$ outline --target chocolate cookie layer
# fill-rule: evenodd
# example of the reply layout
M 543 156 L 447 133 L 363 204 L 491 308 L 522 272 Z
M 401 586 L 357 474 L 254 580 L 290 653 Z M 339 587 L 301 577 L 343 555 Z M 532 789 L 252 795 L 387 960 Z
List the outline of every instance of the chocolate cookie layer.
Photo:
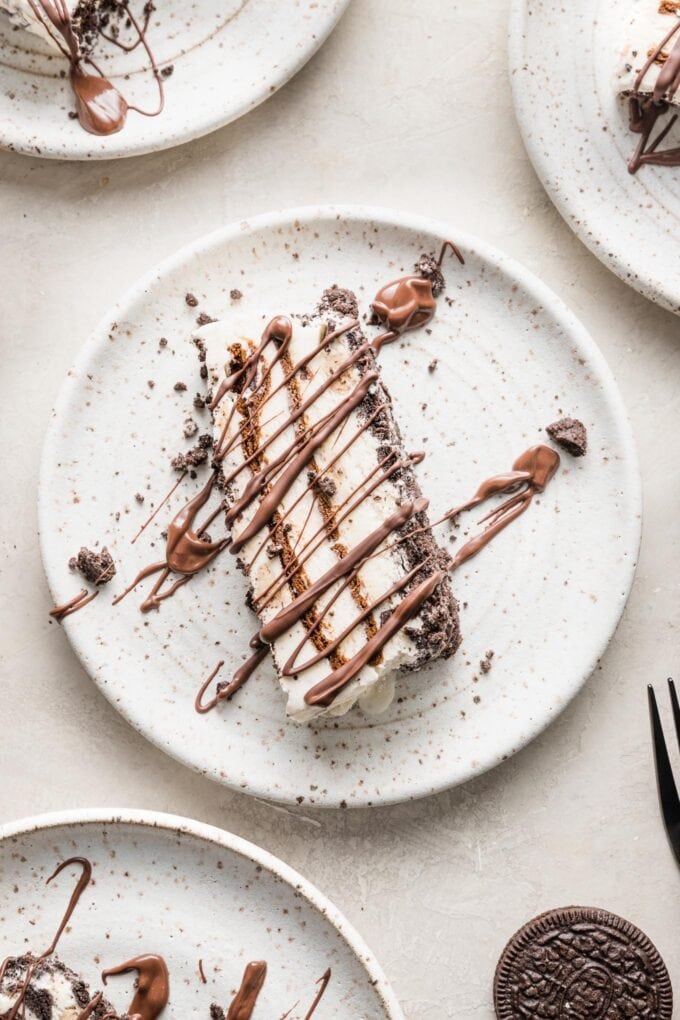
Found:
M 567 907 L 542 914 L 522 927 L 507 944 L 497 966 L 494 982 L 494 1001 L 498 1020 L 530 1020 L 548 1017 L 561 1020 L 672 1020 L 672 989 L 666 966 L 651 941 L 633 924 L 604 910 L 584 907 Z

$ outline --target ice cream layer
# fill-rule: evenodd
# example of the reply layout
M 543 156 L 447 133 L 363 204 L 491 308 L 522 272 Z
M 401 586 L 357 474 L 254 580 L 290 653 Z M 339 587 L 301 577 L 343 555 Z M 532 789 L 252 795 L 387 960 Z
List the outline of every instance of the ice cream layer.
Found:
M 264 625 L 336 568 L 339 561 L 408 505 L 414 510 L 403 526 L 389 532 L 350 580 L 342 576 L 323 593 L 305 616 L 272 642 L 272 654 L 287 701 L 287 715 L 300 722 L 322 714 L 341 715 L 357 701 L 368 712 L 382 712 L 393 699 L 395 674 L 454 651 L 458 643 L 457 608 L 446 579 L 407 627 L 400 629 L 327 706 L 307 704 L 304 696 L 335 669 L 357 655 L 411 588 L 444 561 L 445 555 L 434 543 L 413 469 L 416 459 L 405 454 L 388 392 L 381 383 L 377 363 L 353 317 L 323 303 L 314 315 L 295 320 L 284 358 L 272 343 L 261 351 L 257 376 L 260 397 L 248 401 L 248 392 L 227 392 L 214 410 L 215 440 L 228 451 L 221 462 L 228 503 L 233 507 L 256 472 L 280 459 L 283 465 L 300 442 L 326 423 L 362 382 L 368 383 L 364 398 L 322 444 L 283 497 L 273 517 L 244 544 L 237 557 L 251 584 L 250 601 Z M 214 393 L 229 373 L 257 349 L 266 321 L 258 323 L 233 316 L 201 329 L 200 336 Z M 244 534 L 261 505 L 256 500 L 233 522 L 232 534 Z M 383 595 L 411 574 L 411 580 L 383 602 Z M 363 343 L 365 353 L 348 367 L 342 368 Z M 315 349 L 321 350 L 299 370 L 295 370 Z M 295 673 L 295 669 L 315 657 L 319 660 Z M 410 540 L 400 541 L 412 530 L 420 532 Z M 256 454 L 244 471 L 244 460 Z M 295 417 L 302 404 L 305 414 Z

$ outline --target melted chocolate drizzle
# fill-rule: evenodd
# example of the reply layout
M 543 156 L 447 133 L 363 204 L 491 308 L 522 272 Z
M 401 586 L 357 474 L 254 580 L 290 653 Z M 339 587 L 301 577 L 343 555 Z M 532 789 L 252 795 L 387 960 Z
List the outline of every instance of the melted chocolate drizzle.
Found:
M 659 151 L 660 146 L 678 119 L 678 113 L 673 114 L 655 138 L 651 140 L 658 121 L 670 112 L 671 102 L 680 86 L 680 18 L 676 18 L 676 22 L 656 48 L 651 53 L 636 78 L 629 100 L 629 124 L 631 132 L 641 136 L 628 165 L 629 172 L 634 175 L 643 165 L 680 166 L 680 146 Z M 652 66 L 664 53 L 665 48 L 674 39 L 674 43 L 659 72 L 652 95 L 646 95 L 641 92 L 645 77 Z
M 132 1000 L 125 1015 L 131 1020 L 157 1020 L 167 1006 L 170 986 L 168 969 L 163 957 L 155 954 L 143 954 L 102 972 L 102 981 L 106 985 L 109 977 L 132 973 L 136 973 L 135 988 Z M 82 896 L 92 879 L 92 864 L 84 857 L 72 857 L 60 863 L 46 881 L 48 885 L 65 869 L 74 865 L 80 867 L 81 873 L 77 880 L 68 904 L 50 946 L 39 956 L 28 955 L 28 966 L 16 999 L 0 1020 L 18 1020 L 20 1010 L 22 1019 L 26 1017 L 26 1000 L 31 981 L 41 963 L 53 954 Z M 247 964 L 240 987 L 229 1008 L 226 1020 L 251 1020 L 267 973 L 267 964 L 261 960 Z M 319 988 L 304 1020 L 311 1020 L 330 982 L 331 972 L 329 967 L 318 983 Z M 103 992 L 97 992 L 77 1014 L 76 1020 L 88 1020 L 103 1001 Z M 9 966 L 16 958 L 8 957 L 0 963 L 0 988 Z M 203 961 L 199 960 L 198 969 L 202 984 L 206 983 Z M 101 1020 L 115 1020 L 119 1014 L 107 1012 Z
M 277 315 L 266 327 L 259 345 L 222 381 L 210 405 L 213 411 L 230 391 L 236 395 L 215 447 L 213 473 L 204 488 L 177 514 L 169 527 L 165 561 L 144 568 L 116 602 L 152 573 L 161 575 L 141 605 L 142 612 L 156 607 L 228 547 L 234 555 L 261 532 L 265 535 L 249 567 L 261 552 L 284 499 L 323 443 L 339 430 L 365 398 L 380 373 L 368 367 L 357 382 L 324 417 L 309 427 L 304 425 L 304 412 L 359 360 L 376 356 L 385 344 L 430 322 L 437 308 L 431 279 L 411 274 L 381 287 L 372 305 L 374 316 L 385 332 L 351 350 L 337 368 L 306 399 L 299 401 L 284 423 L 254 449 L 246 443 L 257 434 L 257 420 L 269 401 L 334 340 L 357 327 L 356 319 L 328 334 L 323 331 L 318 345 L 285 373 L 282 382 L 270 391 L 272 367 L 287 356 L 293 332 L 291 319 Z M 559 465 L 559 457 L 548 447 L 534 447 L 516 461 L 512 472 L 485 482 L 471 501 L 449 512 L 442 520 L 449 520 L 497 492 L 512 492 L 514 496 L 484 519 L 484 531 L 466 543 L 444 568 L 423 561 L 361 611 L 337 639 L 301 664 L 297 660 L 305 644 L 314 636 L 342 591 L 353 584 L 365 562 L 384 551 L 384 543 L 394 535 L 396 545 L 410 537 L 404 528 L 428 506 L 424 499 L 404 503 L 380 525 L 261 627 L 251 640 L 252 654 L 227 684 L 220 684 L 213 698 L 203 699 L 224 662 L 220 662 L 199 688 L 195 701 L 196 712 L 204 714 L 235 695 L 267 655 L 271 645 L 298 622 L 305 620 L 306 635 L 282 668 L 283 675 L 296 676 L 334 653 L 343 640 L 395 594 L 404 593 L 401 601 L 349 661 L 343 662 L 304 695 L 307 705 L 326 707 L 383 650 L 388 641 L 414 619 L 448 573 L 482 549 L 491 539 L 528 508 L 535 492 L 540 492 Z M 192 529 L 197 512 L 207 503 L 223 460 L 240 440 L 245 458 L 221 481 L 226 489 L 246 468 L 252 475 L 224 515 L 231 536 L 215 543 L 202 540 L 201 534 L 223 507 L 218 508 L 199 529 Z M 292 557 L 266 591 L 257 596 L 255 609 L 261 612 L 301 568 L 326 537 L 323 525 Z M 335 512 L 335 527 L 404 464 L 387 457 L 356 486 L 351 498 Z M 262 466 L 262 453 L 294 425 L 296 437 L 279 455 Z M 379 412 L 375 410 L 347 441 L 332 463 L 346 453 Z M 241 515 L 254 503 L 258 505 L 250 521 L 235 535 L 232 528 Z M 243 426 L 227 439 L 238 405 L 243 413 Z M 463 262 L 462 256 L 451 242 L 444 242 L 436 265 L 438 269 L 448 247 Z M 262 356 L 269 347 L 273 351 L 265 370 L 260 372 Z M 171 572 L 180 576 L 166 591 L 160 591 Z M 319 482 L 316 473 L 294 505 Z M 320 610 L 319 599 L 333 588 L 338 589 Z M 413 463 L 423 458 L 420 452 L 408 459 Z
M 64 603 L 53 607 L 49 612 L 49 616 L 59 622 L 68 616 L 82 609 L 100 594 L 98 589 L 88 595 L 87 589 L 82 589 L 76 596 Z
M 323 443 L 343 427 L 353 412 L 363 401 L 380 374 L 369 367 L 355 384 L 326 415 L 309 427 L 304 425 L 304 412 L 359 360 L 376 356 L 385 344 L 430 322 L 437 308 L 431 280 L 420 275 L 408 275 L 382 287 L 372 304 L 373 315 L 385 332 L 351 350 L 337 368 L 305 399 L 300 401 L 284 423 L 254 449 L 246 443 L 257 434 L 257 418 L 274 395 L 336 339 L 359 325 L 356 319 L 320 338 L 318 345 L 285 373 L 281 383 L 269 391 L 272 366 L 286 357 L 293 333 L 291 319 L 279 315 L 270 321 L 258 346 L 222 381 L 210 405 L 213 411 L 229 391 L 237 394 L 215 446 L 213 475 L 195 497 L 175 517 L 169 527 L 165 561 L 146 566 L 114 602 L 118 602 L 150 574 L 161 574 L 140 607 L 144 612 L 156 607 L 228 547 L 234 555 L 261 532 L 265 535 L 249 567 L 262 550 L 284 499 Z M 384 543 L 395 535 L 394 545 L 404 541 L 414 532 L 405 527 L 428 506 L 426 499 L 406 502 L 273 617 L 251 639 L 252 654 L 227 684 L 219 684 L 215 695 L 206 702 L 205 694 L 224 663 L 220 662 L 202 684 L 195 699 L 196 712 L 204 714 L 235 695 L 266 657 L 272 643 L 304 619 L 307 633 L 283 667 L 283 675 L 296 676 L 332 654 L 350 633 L 396 594 L 404 593 L 400 602 L 351 659 L 338 666 L 304 695 L 307 705 L 326 707 L 384 648 L 388 641 L 414 618 L 449 572 L 477 553 L 530 505 L 533 495 L 541 490 L 559 466 L 559 456 L 548 447 L 534 447 L 516 460 L 511 473 L 485 481 L 471 501 L 449 512 L 442 520 L 450 520 L 498 492 L 513 492 L 512 498 L 485 518 L 482 532 L 466 543 L 444 568 L 436 568 L 427 558 L 361 611 L 340 636 L 302 664 L 297 661 L 304 645 L 314 636 L 342 591 L 352 584 L 367 561 L 384 551 Z M 222 505 L 197 529 L 192 528 L 198 511 L 207 503 L 222 463 L 238 441 L 244 449 L 244 459 L 221 481 L 226 489 L 247 468 L 253 473 L 224 516 L 231 535 L 217 542 L 206 542 L 200 535 L 220 511 Z M 323 525 L 292 557 L 266 591 L 257 596 L 255 610 L 261 612 L 300 569 L 327 536 Z M 335 527 L 405 463 L 387 457 L 356 486 L 351 498 L 335 511 Z M 296 438 L 276 457 L 262 467 L 262 453 L 294 425 Z M 346 453 L 376 417 L 376 410 L 357 429 L 331 463 Z M 258 505 L 250 521 L 235 535 L 232 529 L 238 519 L 254 502 Z M 227 439 L 238 405 L 243 413 L 243 426 Z M 448 247 L 463 262 L 462 256 L 451 242 L 444 242 L 436 265 L 438 269 Z M 266 369 L 260 373 L 262 355 L 270 346 L 274 350 Z M 320 610 L 317 603 L 340 582 L 340 587 Z M 319 482 L 316 473 L 294 505 Z M 160 590 L 172 572 L 180 577 L 165 591 Z M 423 458 L 420 452 L 408 458 L 412 464 Z
M 159 93 L 159 101 L 157 110 L 147 111 L 130 104 L 108 79 L 90 56 L 83 54 L 73 24 L 67 0 L 28 0 L 33 14 L 69 63 L 69 77 L 75 100 L 77 117 L 82 127 L 90 133 L 97 135 L 108 135 L 116 133 L 124 127 L 129 111 L 134 111 L 144 116 L 155 117 L 162 112 L 164 105 L 164 87 L 162 77 L 147 40 L 147 32 L 152 6 L 146 9 L 144 22 L 140 24 L 130 9 L 129 4 L 125 4 L 125 17 L 138 37 L 132 45 L 125 45 L 112 36 L 100 31 L 100 35 L 112 44 L 129 53 L 141 45 L 146 52 Z M 86 72 L 84 65 L 88 65 L 95 73 Z
M 240 987 L 228 1010 L 226 1020 L 250 1020 L 253 1016 L 258 999 L 267 975 L 267 964 L 263 961 L 256 961 L 248 964 L 245 969 Z M 331 978 L 331 971 L 329 967 L 318 982 L 319 987 L 310 1008 L 305 1015 L 304 1020 L 311 1020 L 326 991 Z M 289 1016 L 295 1006 L 283 1016 L 282 1020 Z
M 61 937 L 84 891 L 91 881 L 92 868 L 91 864 L 87 859 L 80 857 L 72 857 L 60 863 L 46 881 L 48 885 L 64 870 L 73 865 L 80 867 L 81 873 L 76 883 L 65 912 L 49 947 L 41 954 L 37 956 L 30 955 L 25 977 L 16 1000 L 4 1016 L 2 1020 L 15 1020 L 23 1006 L 22 1015 L 25 1015 L 25 999 L 32 979 L 39 965 L 54 953 Z M 0 966 L 0 986 L 9 965 L 14 958 L 6 957 Z
M 105 985 L 109 977 L 133 972 L 137 974 L 134 996 L 128 1010 L 128 1014 L 139 1017 L 139 1020 L 155 1020 L 163 1011 L 169 999 L 169 976 L 167 966 L 163 958 L 155 954 L 146 954 L 134 958 L 118 966 L 102 971 L 102 979 Z

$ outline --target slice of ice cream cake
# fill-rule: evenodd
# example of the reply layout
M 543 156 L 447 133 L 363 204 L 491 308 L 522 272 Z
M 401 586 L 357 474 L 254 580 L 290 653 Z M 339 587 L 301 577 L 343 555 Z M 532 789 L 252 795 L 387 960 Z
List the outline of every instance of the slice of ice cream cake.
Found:
M 623 41 L 617 72 L 617 88 L 621 96 L 629 101 L 630 130 L 639 136 L 638 145 L 628 164 L 632 174 L 645 164 L 668 166 L 680 166 L 680 148 L 663 145 L 675 122 L 680 104 L 680 0 L 633 0 L 625 23 Z
M 270 648 L 291 717 L 302 722 L 322 714 L 341 715 L 357 701 L 369 712 L 382 712 L 393 699 L 395 674 L 453 654 L 460 641 L 457 604 L 443 570 L 449 557 L 435 542 L 414 470 L 422 455 L 405 453 L 390 396 L 381 380 L 375 345 L 368 342 L 359 325 L 356 299 L 352 293 L 335 287 L 325 292 L 315 312 L 292 320 L 280 315 L 267 324 L 230 317 L 202 328 L 197 339 L 212 384 L 215 453 L 226 498 L 231 547 L 250 583 L 249 603 L 259 617 L 262 629 L 252 643 L 256 656 Z

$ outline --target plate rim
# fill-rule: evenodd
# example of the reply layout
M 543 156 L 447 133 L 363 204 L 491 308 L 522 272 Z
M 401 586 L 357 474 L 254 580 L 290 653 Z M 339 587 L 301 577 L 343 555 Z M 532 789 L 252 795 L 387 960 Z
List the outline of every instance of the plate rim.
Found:
M 295 869 L 263 847 L 220 827 L 176 814 L 147 809 L 110 807 L 96 808 L 67 809 L 33 815 L 6 823 L 0 824 L 0 844 L 14 838 L 65 826 L 104 826 L 129 825 L 149 829 L 160 829 L 192 836 L 221 847 L 263 868 L 286 883 L 294 893 L 300 893 L 335 929 L 363 968 L 380 998 L 387 1020 L 405 1020 L 401 1007 L 376 957 L 363 938 L 334 903 L 311 882 Z
M 483 774 L 519 752 L 550 726 L 585 685 L 614 636 L 630 594 L 639 557 L 642 529 L 642 483 L 632 427 L 615 378 L 596 342 L 577 317 L 547 284 L 516 260 L 485 241 L 458 229 L 452 230 L 446 222 L 379 206 L 325 204 L 281 209 L 232 222 L 186 244 L 145 273 L 107 311 L 81 347 L 59 389 L 45 435 L 38 473 L 38 535 L 44 572 L 51 595 L 55 594 L 57 565 L 51 569 L 48 541 L 50 515 L 47 500 L 52 464 L 56 461 L 58 423 L 85 367 L 98 350 L 106 346 L 111 322 L 121 318 L 124 309 L 143 298 L 151 286 L 190 259 L 238 236 L 297 222 L 309 222 L 317 219 L 367 221 L 452 238 L 464 249 L 470 248 L 516 282 L 549 311 L 575 343 L 585 350 L 621 433 L 623 460 L 628 466 L 631 482 L 627 497 L 630 503 L 631 555 L 626 558 L 624 594 L 611 615 L 611 624 L 595 647 L 588 669 L 564 694 L 564 699 L 554 712 L 528 724 L 511 751 L 499 748 L 462 777 L 430 779 L 417 775 L 411 787 L 374 795 L 360 787 L 358 797 L 345 803 L 341 794 L 330 794 L 315 800 L 314 807 L 333 809 L 351 807 L 371 808 L 413 801 L 449 790 Z M 289 807 L 298 808 L 294 793 L 286 794 L 272 785 L 255 780 L 245 789 L 235 780 L 188 757 L 181 740 L 171 743 L 162 735 L 152 735 L 119 704 L 111 685 L 100 681 L 89 671 L 89 655 L 82 647 L 67 618 L 61 623 L 72 649 L 90 679 L 118 713 L 150 743 L 194 771 L 237 792 Z
M 250 96 L 227 113 L 201 121 L 199 117 L 195 125 L 177 134 L 165 135 L 162 139 L 150 144 L 141 142 L 125 145 L 124 131 L 114 136 L 117 144 L 109 149 L 85 151 L 85 147 L 58 149 L 40 142 L 30 143 L 24 129 L 13 137 L 8 136 L 4 127 L 0 127 L 0 150 L 38 159 L 82 163 L 132 158 L 168 150 L 189 143 L 221 129 L 241 118 L 262 104 L 292 80 L 314 56 L 333 32 L 351 4 L 352 0 L 333 0 L 338 6 L 329 15 L 316 35 L 312 37 L 312 46 L 302 46 L 300 53 L 294 48 L 289 61 L 281 65 L 281 72 L 274 81 L 259 81 Z M 83 132 L 85 139 L 94 137 L 93 146 L 97 144 L 96 137 Z
M 680 315 L 680 288 L 673 290 L 671 286 L 659 282 L 645 266 L 636 263 L 634 253 L 627 265 L 610 236 L 589 228 L 602 224 L 600 219 L 596 225 L 592 223 L 586 207 L 575 207 L 569 203 L 563 191 L 552 186 L 550 172 L 542 157 L 541 146 L 529 137 L 528 126 L 528 113 L 523 104 L 523 94 L 518 86 L 519 73 L 526 62 L 525 37 L 524 26 L 529 15 L 528 6 L 531 0 L 511 0 L 508 27 L 508 68 L 514 113 L 525 151 L 544 190 L 568 227 L 584 245 L 608 270 L 641 295 L 676 315 Z

